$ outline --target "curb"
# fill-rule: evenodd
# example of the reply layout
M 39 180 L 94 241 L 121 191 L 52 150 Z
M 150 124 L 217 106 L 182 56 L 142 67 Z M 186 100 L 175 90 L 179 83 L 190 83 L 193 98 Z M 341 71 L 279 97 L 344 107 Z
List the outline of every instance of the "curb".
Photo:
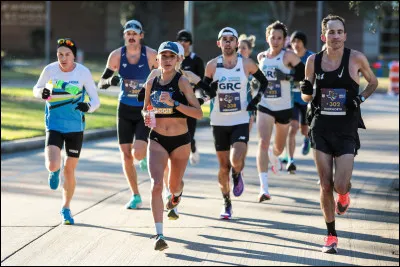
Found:
M 12 141 L 6 141 L 1 143 L 1 153 L 4 154 L 33 150 L 33 149 L 44 148 L 45 144 L 45 136 L 23 139 Z M 84 141 L 90 140 L 94 140 L 109 137 L 116 136 L 117 132 L 116 128 L 106 128 L 104 129 L 99 129 L 89 130 L 84 132 Z
M 42 148 L 44 148 L 45 144 L 45 136 L 36 137 L 16 140 L 14 141 L 5 141 L 1 142 L 1 153 L 7 154 L 19 152 L 23 151 L 27 151 Z M 84 141 L 95 140 L 109 137 L 113 137 L 117 136 L 117 128 L 105 128 L 103 129 L 98 129 L 88 130 L 84 132 Z M 197 127 L 205 127 L 210 125 L 210 121 L 208 117 L 197 122 Z

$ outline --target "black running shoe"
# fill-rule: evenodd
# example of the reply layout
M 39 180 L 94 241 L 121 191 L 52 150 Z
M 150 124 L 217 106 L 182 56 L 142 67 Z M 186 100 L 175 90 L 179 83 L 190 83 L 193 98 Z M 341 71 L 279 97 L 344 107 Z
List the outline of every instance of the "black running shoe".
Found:
M 291 174 L 295 174 L 296 170 L 296 164 L 295 166 L 294 162 L 289 163 L 291 164 L 288 163 L 286 167 L 286 171 L 290 173 Z
M 165 238 L 162 234 L 158 234 L 153 236 L 150 238 L 155 238 L 156 240 L 154 245 L 154 249 L 160 251 L 162 251 L 168 248 L 169 248 L 165 240 Z

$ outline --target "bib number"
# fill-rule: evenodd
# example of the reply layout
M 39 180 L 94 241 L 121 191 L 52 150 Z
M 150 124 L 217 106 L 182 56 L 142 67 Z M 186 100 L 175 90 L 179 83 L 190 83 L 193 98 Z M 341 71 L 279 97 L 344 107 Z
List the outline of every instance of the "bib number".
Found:
M 137 98 L 140 91 L 144 83 L 145 82 L 137 80 L 131 79 L 124 79 L 123 81 L 123 85 L 124 95 L 130 97 L 135 97 Z
M 345 106 L 346 100 L 346 89 L 340 88 L 322 88 L 321 91 L 321 114 L 326 115 L 346 115 L 346 110 Z
M 236 112 L 237 112 L 241 110 L 240 93 L 236 92 L 232 93 L 219 93 L 218 96 L 220 111 L 221 113 Z
M 281 86 L 280 81 L 269 81 L 268 86 L 265 91 L 264 93 L 264 97 L 270 99 L 280 98 L 281 96 Z
M 173 106 L 170 106 L 167 104 L 159 101 L 161 94 L 162 91 L 154 91 L 150 96 L 150 100 L 152 105 L 154 109 L 156 114 L 172 114 L 173 112 Z M 173 94 L 169 92 L 170 96 Z

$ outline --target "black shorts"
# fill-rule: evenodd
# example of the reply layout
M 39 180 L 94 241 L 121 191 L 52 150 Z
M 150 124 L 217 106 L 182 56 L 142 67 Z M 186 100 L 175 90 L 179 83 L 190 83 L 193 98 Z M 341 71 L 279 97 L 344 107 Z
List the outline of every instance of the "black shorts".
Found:
M 302 105 L 298 103 L 294 103 L 294 105 L 292 115 L 292 120 L 299 121 L 300 121 L 301 125 L 308 125 L 306 121 L 306 115 L 307 105 Z
M 141 140 L 147 142 L 150 130 L 151 129 L 144 125 L 144 120 L 141 114 L 142 107 L 136 107 L 130 106 L 119 102 L 118 111 L 117 124 L 117 128 L 119 144 L 132 144 L 135 136 L 135 140 Z
M 249 123 L 244 123 L 246 124 L 242 124 L 231 126 L 212 126 L 213 128 L 214 146 L 215 144 L 216 151 L 229 151 L 231 146 L 236 142 L 243 142 L 247 144 L 249 137 Z
M 286 124 L 287 124 L 291 121 L 292 117 L 293 109 L 289 109 L 277 111 L 272 111 L 260 105 L 258 105 L 258 111 L 268 114 L 274 117 L 275 119 L 275 123 Z
M 59 147 L 61 151 L 64 143 L 65 141 L 65 145 L 66 151 L 67 156 L 72 157 L 79 158 L 82 146 L 83 140 L 83 132 L 78 132 L 62 133 L 57 131 L 51 130 L 50 130 L 46 132 L 46 137 L 45 146 L 53 145 Z
M 360 147 L 360 142 L 358 132 L 352 133 L 347 133 L 328 131 L 316 131 L 311 129 L 309 132 L 310 139 L 312 148 L 333 156 L 338 157 L 345 154 L 350 154 L 357 155 L 358 150 Z
M 151 131 L 150 132 L 149 139 L 155 141 L 165 148 L 169 155 L 170 154 L 177 148 L 184 145 L 191 143 L 191 139 L 192 139 L 189 132 L 186 133 L 181 135 L 175 136 L 165 136 L 158 133 L 153 130 Z

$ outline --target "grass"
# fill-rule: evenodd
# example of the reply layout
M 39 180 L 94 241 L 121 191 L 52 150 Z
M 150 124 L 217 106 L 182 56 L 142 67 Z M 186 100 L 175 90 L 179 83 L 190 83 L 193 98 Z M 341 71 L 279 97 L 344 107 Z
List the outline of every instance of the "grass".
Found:
M 41 100 L 33 97 L 31 88 L 3 88 L 1 90 L 1 141 L 8 141 L 45 135 L 44 116 L 45 103 Z M 86 114 L 86 129 L 92 129 L 116 127 L 116 111 L 118 100 L 116 96 L 112 96 L 99 94 L 101 105 L 99 109 L 92 114 Z
M 2 87 L 1 92 L 1 141 L 6 141 L 45 135 L 44 124 L 44 102 L 39 99 L 35 99 L 32 94 L 32 88 L 24 88 Z M 118 101 L 116 96 L 106 95 L 99 93 L 101 106 L 95 113 L 86 115 L 86 129 L 92 129 L 116 127 L 116 109 Z M 2 81 L 27 81 L 35 84 L 42 71 L 43 66 L 38 65 L 31 67 L 15 67 L 7 69 L 2 68 L 1 73 L 1 77 Z M 100 61 L 85 61 L 84 65 L 90 69 L 93 75 L 93 79 L 97 82 L 100 78 L 106 63 L 106 58 L 104 62 Z M 379 79 L 379 85 L 376 92 L 386 93 L 389 85 L 389 79 L 385 77 Z M 203 114 L 205 118 L 209 117 L 209 105 L 202 105 Z M 366 81 L 362 77 L 359 89 L 363 90 L 366 85 Z
M 44 118 L 44 113 L 45 103 L 41 99 L 37 99 L 33 97 L 31 88 L 19 88 L 3 87 L 1 90 L 1 141 L 8 141 L 45 135 Z M 116 116 L 118 100 L 117 96 L 111 96 L 100 93 L 99 95 L 101 104 L 100 108 L 91 114 L 86 114 L 86 130 L 93 129 L 116 127 Z M 209 116 L 209 106 L 207 105 L 202 106 L 205 118 Z
M 8 68 L 1 68 L 1 80 L 22 80 L 27 81 L 32 80 L 36 82 L 38 79 L 45 65 L 40 65 L 28 66 L 19 66 Z M 103 71 L 106 65 L 107 59 L 103 62 L 95 61 L 88 61 L 83 64 L 90 70 L 95 81 L 99 81 Z

